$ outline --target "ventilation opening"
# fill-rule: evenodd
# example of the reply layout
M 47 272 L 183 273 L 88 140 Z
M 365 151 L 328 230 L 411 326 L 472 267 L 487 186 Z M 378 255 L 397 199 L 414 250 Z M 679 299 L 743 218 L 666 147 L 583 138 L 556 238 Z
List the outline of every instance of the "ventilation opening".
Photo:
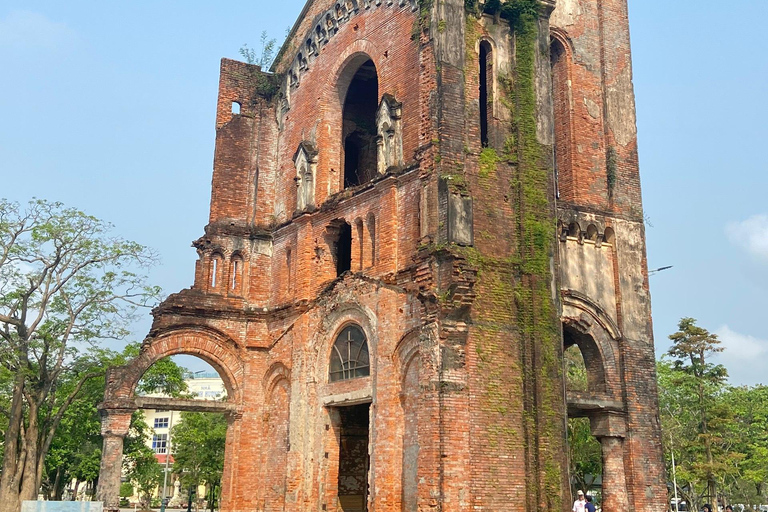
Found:
M 337 276 L 339 276 L 345 272 L 351 270 L 352 240 L 352 230 L 350 225 L 346 222 L 339 225 L 339 234 L 336 246 L 336 264 Z
M 376 112 L 378 105 L 378 79 L 373 61 L 368 60 L 357 69 L 348 88 L 343 109 L 343 122 L 342 133 L 344 152 L 344 188 L 350 187 L 362 184 L 372 180 L 376 175 L 377 159 L 376 128 Z
M 490 45 L 486 42 L 481 42 L 480 46 L 479 73 L 479 98 L 480 120 L 480 133 L 481 145 L 486 148 L 489 144 L 488 129 L 489 122 L 489 77 L 492 76 L 491 50 Z
M 239 102 L 232 102 L 231 108 L 232 114 L 239 115 L 241 112 L 241 106 Z
M 367 512 L 369 457 L 369 423 L 370 403 L 338 408 L 339 418 L 339 448 L 338 497 L 340 509 L 346 512 Z

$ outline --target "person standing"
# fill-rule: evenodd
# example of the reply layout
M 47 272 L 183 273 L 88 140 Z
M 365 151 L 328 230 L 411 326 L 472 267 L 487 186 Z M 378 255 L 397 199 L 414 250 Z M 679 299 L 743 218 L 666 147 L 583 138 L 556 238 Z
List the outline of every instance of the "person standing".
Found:
M 585 511 L 588 512 L 596 512 L 596 508 L 593 502 L 593 497 L 589 495 L 586 496 Z
M 577 499 L 573 505 L 572 512 L 585 512 L 585 507 L 587 502 L 585 499 L 584 491 L 578 489 L 577 494 Z

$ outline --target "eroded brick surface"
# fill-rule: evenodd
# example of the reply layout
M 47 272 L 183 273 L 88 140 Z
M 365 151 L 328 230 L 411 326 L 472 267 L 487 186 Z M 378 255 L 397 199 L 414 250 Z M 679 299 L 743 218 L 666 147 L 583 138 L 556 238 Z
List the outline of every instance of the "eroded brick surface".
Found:
M 523 158 L 519 95 L 519 37 L 506 20 L 467 12 L 465 0 L 417 1 L 405 0 L 310 0 L 270 74 L 246 63 L 222 60 L 209 225 L 194 245 L 198 252 L 194 287 L 171 296 L 154 311 L 155 321 L 138 361 L 111 373 L 104 407 L 109 410 L 130 409 L 134 386 L 144 371 L 160 357 L 187 352 L 209 361 L 221 373 L 236 411 L 229 416 L 221 510 L 226 512 L 335 510 L 428 511 L 568 510 L 570 506 L 564 427 L 567 414 L 590 417 L 606 462 L 605 511 L 663 510 L 666 495 L 660 446 L 644 240 L 640 199 L 625 0 L 582 1 L 542 2 L 540 18 L 534 22 L 535 110 L 530 123 L 541 151 L 535 163 Z M 538 191 L 546 203 L 535 214 L 549 216 L 552 229 L 543 244 L 549 264 L 535 272 L 528 268 L 536 255 L 524 250 L 532 205 L 522 182 L 526 165 L 537 165 L 545 176 Z M 337 335 L 352 323 L 363 331 L 370 354 L 368 375 L 332 382 L 328 373 Z M 345 189 L 345 138 L 354 130 L 371 134 L 369 149 L 397 164 L 372 168 L 374 179 Z M 579 346 L 593 374 L 588 392 L 565 394 L 561 369 L 563 342 Z M 368 85 L 375 67 L 376 97 L 398 106 L 397 119 L 365 118 L 371 107 L 349 104 L 348 89 Z M 117 443 L 105 437 L 105 461 L 117 460 Z M 101 478 L 102 497 L 113 501 L 112 488 Z M 349 270 L 337 276 L 342 256 Z M 557 49 L 550 61 L 550 37 Z

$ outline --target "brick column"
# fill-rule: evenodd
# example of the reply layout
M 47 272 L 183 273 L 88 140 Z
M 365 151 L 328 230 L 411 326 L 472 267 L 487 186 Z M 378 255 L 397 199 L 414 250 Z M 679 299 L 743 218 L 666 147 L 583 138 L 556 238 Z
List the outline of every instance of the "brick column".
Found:
M 606 512 L 626 512 L 629 508 L 624 463 L 624 440 L 620 437 L 599 437 L 601 447 L 603 463 L 602 482 L 602 509 Z
M 124 437 L 128 434 L 133 409 L 101 409 L 102 428 L 103 446 L 97 490 L 97 500 L 103 502 L 105 512 L 119 512 L 119 490 L 120 486 Z

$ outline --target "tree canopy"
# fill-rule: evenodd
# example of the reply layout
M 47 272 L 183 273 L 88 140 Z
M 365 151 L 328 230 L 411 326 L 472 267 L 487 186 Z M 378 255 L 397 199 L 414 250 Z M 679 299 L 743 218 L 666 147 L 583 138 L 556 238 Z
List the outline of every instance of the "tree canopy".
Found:
M 154 253 L 142 245 L 111 235 L 112 226 L 78 210 L 42 200 L 32 200 L 25 207 L 0 199 L 0 384 L 6 394 L 2 474 L 0 478 L 0 500 L 11 510 L 18 509 L 20 500 L 36 498 L 43 477 L 45 456 L 50 450 L 54 436 L 66 413 L 91 379 L 103 374 L 104 368 L 97 345 L 105 339 L 123 339 L 138 307 L 152 306 L 159 297 L 159 289 L 148 285 L 146 272 L 156 259 Z

